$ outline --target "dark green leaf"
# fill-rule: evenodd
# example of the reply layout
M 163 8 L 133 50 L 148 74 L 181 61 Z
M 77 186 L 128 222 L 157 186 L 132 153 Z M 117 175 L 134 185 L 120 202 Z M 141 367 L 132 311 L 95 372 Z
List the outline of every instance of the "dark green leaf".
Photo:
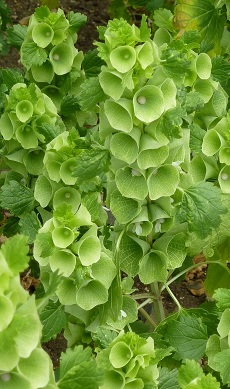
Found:
M 29 244 L 33 243 L 36 237 L 38 231 L 40 227 L 40 224 L 37 217 L 36 213 L 33 211 L 29 214 L 27 214 L 22 217 L 19 222 L 20 228 L 20 232 L 25 235 L 28 236 L 28 242 Z
M 197 153 L 201 152 L 202 146 L 203 138 L 206 132 L 205 130 L 195 123 L 194 123 L 189 126 L 190 132 L 190 145 L 191 151 Z
M 22 83 L 24 82 L 24 78 L 21 72 L 15 69 L 11 68 L 1 69 L 1 74 L 3 82 L 7 87 L 8 91 L 9 90 L 17 83 Z
M 87 19 L 86 15 L 84 15 L 80 13 L 75 13 L 72 11 L 70 11 L 67 15 L 67 19 L 68 19 L 70 24 L 69 31 L 72 33 L 76 32 L 86 23 Z
M 6 241 L 2 247 L 2 252 L 13 274 L 18 275 L 18 273 L 24 271 L 28 265 L 29 259 L 28 255 L 27 257 L 28 251 L 27 239 L 28 238 L 23 235 L 15 235 L 10 239 Z
M 43 135 L 45 138 L 45 142 L 48 143 L 55 138 L 60 134 L 61 134 L 62 130 L 60 127 L 54 124 L 42 123 L 44 124 L 38 125 L 36 129 L 38 133 Z
M 85 54 L 84 59 L 82 63 L 82 67 L 85 72 L 87 78 L 94 77 L 95 77 L 100 73 L 101 67 L 101 66 L 106 63 L 98 56 L 98 52 L 97 49 L 94 49 Z
M 4 0 L 1 0 L 0 3 L 0 11 L 1 25 L 1 29 L 4 30 L 6 29 L 6 26 L 7 24 L 12 22 L 11 19 L 11 10 L 7 4 Z
M 221 193 L 220 189 L 209 182 L 200 182 L 197 184 L 192 186 L 185 191 L 184 192 L 181 205 L 177 213 L 177 217 L 180 223 L 187 222 L 189 231 L 195 233 L 198 237 L 202 239 L 206 237 L 211 234 L 212 230 L 216 228 L 220 225 L 221 221 L 221 214 L 227 213 L 227 209 L 223 206 L 221 198 Z
M 230 76 L 230 64 L 228 60 L 222 57 L 218 56 L 219 57 L 214 57 L 212 60 L 212 75 L 215 81 L 223 82 L 227 82 Z
M 20 48 L 25 39 L 25 38 L 27 31 L 27 26 L 23 26 L 18 24 L 19 25 L 15 25 L 7 30 L 7 42 L 11 45 L 17 48 Z
M 171 371 L 164 367 L 161 370 L 160 368 L 159 384 L 158 389 L 180 389 L 180 387 L 178 384 L 178 379 L 177 381 L 178 375 L 178 370 L 176 369 L 171 370 Z
M 84 180 L 89 180 L 107 171 L 109 159 L 109 152 L 106 150 L 93 149 L 91 150 L 86 150 L 76 158 L 76 165 L 74 169 L 73 170 L 73 176 L 78 177 Z
M 17 217 L 11 216 L 13 217 L 8 217 L 5 223 L 3 230 L 3 235 L 9 238 L 16 234 L 20 232 L 19 224 L 19 220 L 21 220 Z
M 43 332 L 42 339 L 43 342 L 47 342 L 60 332 L 64 327 L 66 323 L 66 315 L 64 311 L 64 306 L 57 302 L 56 303 L 50 300 L 50 301 L 45 307 L 43 311 L 41 312 L 40 317 L 41 322 L 43 326 L 43 330 L 41 331 Z
M 179 316 L 178 320 L 171 320 L 166 330 L 166 334 L 165 335 L 168 340 L 169 344 L 176 350 L 176 355 L 177 359 L 186 359 L 184 358 L 199 360 L 204 354 L 208 338 L 206 326 L 202 322 L 200 318 L 194 315 L 190 316 L 182 312 Z
M 103 101 L 105 97 L 105 95 L 101 87 L 98 77 L 93 77 L 89 79 L 86 79 L 83 83 L 80 88 L 81 89 L 80 93 L 78 97 L 80 106 L 81 106 L 83 110 L 89 110 L 95 107 L 98 103 Z
M 79 106 L 78 100 L 77 98 L 73 96 L 67 95 L 68 96 L 64 96 L 64 97 L 62 100 L 59 114 L 62 116 L 68 116 L 74 113 L 79 110 L 80 107 Z
M 7 184 L 3 185 L 2 190 L 0 194 L 0 202 L 2 207 L 8 210 L 16 216 L 20 216 L 24 214 L 33 210 L 34 206 L 34 199 L 33 192 L 27 187 L 22 184 L 12 180 Z

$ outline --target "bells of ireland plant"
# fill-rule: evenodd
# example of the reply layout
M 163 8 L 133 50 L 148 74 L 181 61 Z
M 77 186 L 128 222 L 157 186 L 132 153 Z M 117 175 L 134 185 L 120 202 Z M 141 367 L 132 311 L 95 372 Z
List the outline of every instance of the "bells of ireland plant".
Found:
M 146 85 L 138 90 L 133 97 L 133 101 L 134 113 L 137 118 L 145 123 L 149 123 L 157 119 L 161 116 L 164 111 L 164 97 L 162 91 L 158 87 L 151 85 Z
M 99 387 L 100 389 L 113 388 L 119 388 L 124 389 L 133 388 L 142 389 L 150 384 L 153 385 L 157 385 L 157 381 L 159 374 L 155 360 L 154 340 L 150 337 L 146 339 L 142 338 L 133 332 L 124 333 L 122 330 L 120 333 L 107 348 L 99 352 L 97 356 L 97 364 L 103 363 L 103 358 L 109 359 L 109 363 L 106 365 L 105 378 L 103 385 Z
M 130 70 L 132 69 L 136 62 L 136 52 L 134 48 L 130 46 L 122 46 L 115 48 L 110 54 L 110 61 L 112 65 L 115 69 L 121 73 L 126 73 Z
M 0 387 L 3 389 L 36 389 L 53 385 L 54 389 L 57 387 L 55 383 L 51 361 L 48 355 L 41 347 L 42 326 L 38 315 L 34 296 L 30 296 L 28 292 L 24 290 L 20 283 L 19 272 L 22 272 L 28 265 L 29 260 L 28 254 L 27 238 L 22 235 L 15 235 L 2 246 L 0 252 L 0 314 L 1 318 L 0 331 Z

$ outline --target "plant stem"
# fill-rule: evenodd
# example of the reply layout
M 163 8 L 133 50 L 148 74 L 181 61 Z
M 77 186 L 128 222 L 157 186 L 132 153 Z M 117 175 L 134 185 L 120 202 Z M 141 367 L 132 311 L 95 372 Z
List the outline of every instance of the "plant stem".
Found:
M 154 282 L 150 284 L 151 289 L 155 298 L 153 301 L 154 311 L 154 315 L 156 319 L 157 324 L 158 324 L 163 320 L 165 319 L 165 313 L 162 300 L 161 293 L 159 289 L 159 286 L 157 282 Z
M 181 305 L 176 297 L 168 286 L 166 283 L 165 288 L 173 300 L 177 306 L 179 311 L 183 309 Z
M 150 298 L 146 300 L 142 303 L 138 305 L 138 310 L 143 307 L 151 303 L 152 302 L 152 298 L 151 300 Z
M 139 309 L 139 311 L 141 314 L 148 322 L 154 329 L 158 326 L 157 325 L 155 322 L 145 310 L 143 307 Z

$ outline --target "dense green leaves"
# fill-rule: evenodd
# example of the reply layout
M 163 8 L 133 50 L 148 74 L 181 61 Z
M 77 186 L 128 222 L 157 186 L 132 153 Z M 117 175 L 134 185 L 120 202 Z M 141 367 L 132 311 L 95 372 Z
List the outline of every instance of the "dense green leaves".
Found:
M 20 216 L 24 214 L 33 210 L 34 206 L 34 198 L 32 190 L 24 185 L 16 181 L 10 181 L 9 184 L 5 184 L 2 188 L 0 195 L 0 201 L 2 207 L 7 209 L 16 216 Z

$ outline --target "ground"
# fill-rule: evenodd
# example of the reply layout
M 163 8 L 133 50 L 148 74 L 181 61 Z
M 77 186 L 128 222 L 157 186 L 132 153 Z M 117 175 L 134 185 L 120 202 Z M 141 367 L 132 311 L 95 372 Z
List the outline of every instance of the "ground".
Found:
M 77 46 L 79 50 L 86 52 L 94 47 L 93 42 L 98 39 L 97 26 L 102 25 L 106 25 L 109 18 L 108 10 L 109 0 L 66 0 L 60 1 L 60 7 L 66 12 L 71 11 L 83 13 L 87 16 L 87 23 L 79 32 Z M 203 288 L 202 279 L 204 277 L 205 273 L 204 269 L 200 269 L 200 273 L 196 272 L 192 274 L 185 279 L 177 283 L 173 283 L 170 287 L 182 306 L 186 308 L 198 307 L 206 299 Z M 33 12 L 35 8 L 39 6 L 39 2 L 34 0 L 6 0 L 7 5 L 9 6 L 12 12 L 11 16 L 14 23 L 25 23 L 28 18 Z M 49 353 L 53 362 L 55 369 L 58 365 L 59 358 L 61 352 L 65 350 L 66 346 L 66 342 L 62 334 L 58 334 L 57 338 L 43 345 L 44 349 Z M 19 58 L 17 50 L 12 49 L 7 57 L 0 57 L 0 67 L 17 67 Z M 175 310 L 175 304 L 167 293 L 164 293 L 163 298 L 164 306 L 169 313 Z M 136 280 L 136 285 L 140 290 L 146 287 Z

